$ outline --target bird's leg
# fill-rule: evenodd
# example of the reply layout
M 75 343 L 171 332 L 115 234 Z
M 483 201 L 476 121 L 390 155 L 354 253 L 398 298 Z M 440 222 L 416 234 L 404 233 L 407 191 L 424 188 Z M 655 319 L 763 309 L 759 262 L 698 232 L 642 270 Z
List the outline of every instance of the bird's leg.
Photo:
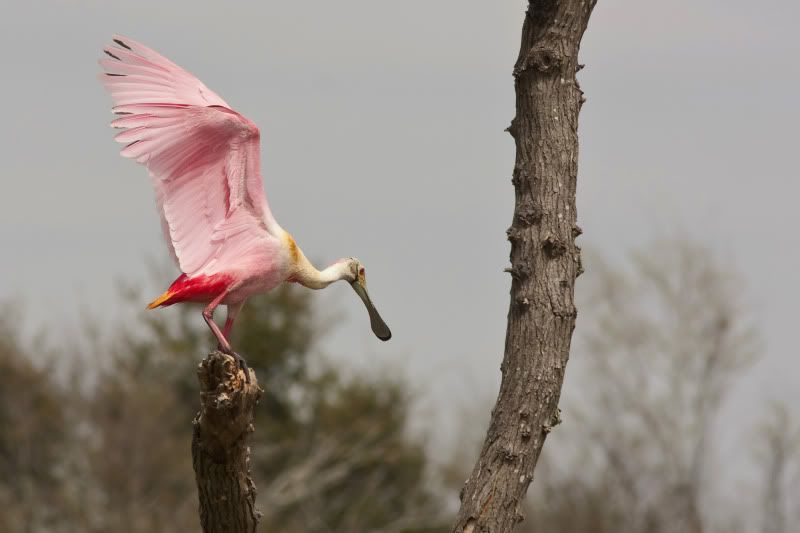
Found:
M 230 311 L 229 314 L 227 318 L 223 327 L 222 333 L 223 335 L 226 339 L 230 337 L 230 335 L 232 328 L 234 320 L 230 317 Z M 220 345 L 217 346 L 220 347 Z
M 227 293 L 222 293 L 211 302 L 203 311 L 203 316 L 207 324 L 217 339 L 219 350 L 234 357 L 238 366 L 244 371 L 246 382 L 250 384 L 250 375 L 248 366 L 244 359 L 237 353 L 232 348 L 226 336 L 213 319 L 213 313 Z M 226 333 L 229 333 L 238 310 L 231 316 L 229 315 L 225 325 Z M 229 314 L 232 308 L 229 307 Z M 241 304 L 237 307 L 241 308 Z
M 244 302 L 227 306 L 227 314 L 226 321 L 223 328 L 223 335 L 225 339 L 230 339 L 230 336 L 234 322 L 243 306 Z M 235 352 L 231 355 L 233 355 L 244 372 L 249 384 L 249 368 L 246 361 L 242 356 Z
M 230 305 L 227 306 L 227 315 L 225 323 L 222 332 L 225 339 L 230 339 L 232 328 L 235 320 L 243 306 L 243 301 L 242 303 Z M 221 350 L 222 348 L 220 345 L 219 347 Z

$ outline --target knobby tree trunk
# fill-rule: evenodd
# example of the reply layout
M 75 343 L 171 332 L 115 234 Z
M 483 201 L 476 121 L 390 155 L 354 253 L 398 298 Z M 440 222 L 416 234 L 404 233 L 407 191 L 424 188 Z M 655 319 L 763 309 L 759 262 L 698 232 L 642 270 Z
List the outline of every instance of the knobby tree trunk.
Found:
M 573 299 L 575 279 L 581 272 L 580 251 L 573 241 L 582 232 L 577 225 L 575 197 L 578 155 L 578 114 L 584 99 L 576 79 L 579 45 L 596 0 L 530 0 L 522 31 L 521 49 L 514 68 L 517 113 L 508 130 L 516 142 L 516 160 L 513 173 L 516 200 L 513 221 L 507 233 L 511 246 L 511 290 L 501 387 L 480 456 L 461 493 L 461 506 L 453 531 L 459 533 L 510 532 L 523 518 L 519 507 L 532 480 L 535 466 L 548 432 L 560 422 L 558 404 L 576 316 Z
M 254 533 L 261 515 L 255 509 L 256 488 L 250 476 L 248 437 L 253 431 L 253 411 L 262 392 L 258 386 L 254 372 L 250 371 L 250 384 L 245 381 L 244 374 L 231 356 L 218 352 L 214 352 L 202 361 L 198 369 L 198 377 L 200 384 L 200 410 L 193 423 L 192 456 L 199 496 L 200 521 L 204 533 Z

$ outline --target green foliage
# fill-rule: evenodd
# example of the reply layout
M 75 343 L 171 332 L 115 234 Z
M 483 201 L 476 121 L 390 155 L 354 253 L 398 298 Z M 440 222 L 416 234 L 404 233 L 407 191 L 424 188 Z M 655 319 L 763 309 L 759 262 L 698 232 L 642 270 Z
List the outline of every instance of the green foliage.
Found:
M 409 442 L 405 434 L 409 401 L 401 384 L 387 380 L 372 382 L 357 380 L 344 382 L 331 370 L 309 382 L 303 411 L 309 414 L 300 420 L 295 436 L 281 451 L 282 471 L 264 472 L 264 493 L 267 507 L 276 510 L 268 519 L 268 530 L 293 531 L 363 531 L 385 528 L 392 531 L 411 531 L 415 528 L 431 527 L 440 522 L 440 503 L 437 493 L 427 488 L 426 478 L 427 460 L 423 447 Z
M 17 342 L 10 324 L 0 323 L 0 531 L 11 531 L 14 523 L 26 523 L 43 527 L 54 522 L 53 512 L 40 512 L 49 507 L 61 496 L 57 488 L 59 480 L 59 461 L 61 452 L 68 442 L 68 429 L 65 419 L 66 411 L 62 400 L 67 393 L 54 385 L 44 370 L 35 367 L 23 354 Z
M 589 269 L 587 298 L 562 405 L 566 422 L 549 436 L 532 487 L 533 499 L 518 532 L 601 532 L 746 531 L 750 523 L 763 522 L 765 532 L 796 522 L 792 496 L 797 494 L 798 444 L 790 421 L 780 417 L 757 433 L 761 482 L 755 491 L 745 491 L 747 501 L 764 509 L 748 522 L 737 509 L 726 509 L 724 522 L 707 517 L 701 504 L 713 488 L 714 435 L 710 432 L 730 383 L 758 351 L 745 310 L 737 300 L 738 286 L 707 250 L 685 244 L 661 243 L 633 260 L 627 270 L 595 264 Z M 196 491 L 190 461 L 191 421 L 198 406 L 196 365 L 215 344 L 196 307 L 179 307 L 138 315 L 139 320 L 111 332 L 110 338 L 74 354 L 64 347 L 53 356 L 67 372 L 59 375 L 52 365 L 34 365 L 31 350 L 16 342 L 12 329 L 0 321 L 0 532 L 133 533 L 199 530 Z M 248 303 L 238 320 L 233 342 L 254 368 L 265 391 L 251 443 L 252 468 L 258 488 L 258 506 L 265 514 L 261 530 L 285 533 L 328 532 L 430 533 L 449 530 L 442 514 L 444 502 L 424 447 L 407 436 L 410 402 L 404 382 L 378 375 L 347 378 L 317 355 L 320 325 L 312 313 L 312 293 L 288 286 Z M 454 496 L 471 469 L 475 450 L 456 449 L 444 479 Z M 486 427 L 469 420 L 480 440 Z M 144 297 L 131 300 L 138 310 Z
M 195 367 L 214 344 L 197 307 L 180 306 L 163 311 L 139 314 L 141 320 L 118 329 L 79 357 L 57 354 L 75 361 L 73 391 L 57 387 L 49 368 L 36 369 L 17 345 L 0 345 L 0 505 L 13 504 L 22 512 L 0 515 L 0 531 L 172 532 L 198 530 L 197 501 L 190 456 L 191 422 L 199 403 Z M 232 342 L 256 372 L 265 393 L 256 413 L 256 431 L 251 440 L 252 468 L 258 488 L 258 507 L 265 513 L 263 530 L 287 532 L 346 531 L 427 531 L 439 521 L 439 495 L 428 488 L 429 465 L 423 447 L 409 439 L 406 432 L 409 403 L 403 383 L 393 379 L 342 379 L 338 371 L 313 355 L 320 327 L 312 314 L 310 292 L 286 285 L 268 295 L 250 300 L 238 318 Z M 32 522 L 29 515 L 42 514 L 38 494 L 48 494 L 48 507 L 57 520 Z M 59 470 L 70 475 L 54 476 Z

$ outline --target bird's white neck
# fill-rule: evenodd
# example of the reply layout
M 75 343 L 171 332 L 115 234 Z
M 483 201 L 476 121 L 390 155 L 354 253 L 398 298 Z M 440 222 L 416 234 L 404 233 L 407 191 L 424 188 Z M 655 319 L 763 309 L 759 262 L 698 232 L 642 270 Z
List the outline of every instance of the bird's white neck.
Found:
M 326 287 L 332 283 L 347 278 L 349 274 L 349 266 L 344 262 L 338 262 L 331 265 L 321 271 L 316 268 L 303 256 L 298 263 L 298 268 L 293 277 L 295 281 L 311 289 L 321 289 Z
M 299 248 L 292 237 L 288 233 L 284 232 L 284 241 L 291 258 L 293 265 L 292 271 L 289 280 L 295 282 L 299 283 L 311 289 L 322 289 L 334 282 L 343 279 L 348 279 L 350 276 L 350 267 L 346 261 L 339 261 L 329 266 L 321 271 L 314 267 Z

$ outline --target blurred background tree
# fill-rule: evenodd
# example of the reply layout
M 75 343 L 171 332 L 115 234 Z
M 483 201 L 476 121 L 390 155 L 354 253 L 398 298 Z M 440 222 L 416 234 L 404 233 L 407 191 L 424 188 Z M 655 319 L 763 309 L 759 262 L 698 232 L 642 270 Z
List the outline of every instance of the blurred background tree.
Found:
M 567 434 L 579 447 L 583 462 L 592 457 L 601 477 L 605 506 L 614 507 L 625 519 L 612 530 L 619 532 L 650 531 L 699 533 L 707 530 L 705 507 L 713 465 L 709 453 L 717 415 L 732 378 L 739 374 L 755 358 L 757 343 L 747 311 L 742 305 L 736 278 L 705 248 L 685 240 L 655 242 L 630 257 L 629 266 L 613 267 L 597 259 L 593 264 L 593 283 L 587 287 L 585 308 L 589 317 L 578 348 L 585 358 L 576 378 L 581 384 L 580 398 L 570 394 L 568 407 L 575 420 Z
M 790 533 L 800 518 L 800 427 L 785 408 L 766 405 L 762 425 L 737 429 L 750 436 L 740 444 L 753 452 L 749 464 L 725 464 L 718 441 L 722 403 L 736 379 L 760 354 L 761 344 L 751 324 L 736 276 L 705 247 L 681 238 L 644 247 L 619 266 L 591 256 L 579 291 L 584 299 L 575 350 L 562 401 L 565 422 L 554 430 L 536 473 L 520 533 L 735 532 Z M 139 319 L 113 330 L 109 337 L 76 349 L 64 348 L 45 355 L 15 338 L 17 319 L 0 320 L 0 532 L 125 532 L 198 531 L 197 502 L 190 455 L 191 421 L 197 408 L 196 365 L 214 343 L 195 308 L 177 308 L 162 313 L 137 313 Z M 318 351 L 322 321 L 313 312 L 311 293 L 288 286 L 249 302 L 239 319 L 235 340 L 265 387 L 251 444 L 263 531 L 417 533 L 449 532 L 448 516 L 483 436 L 464 431 L 444 466 L 432 459 L 433 450 L 407 432 L 413 406 L 409 384 L 382 368 L 364 376 L 332 365 Z M 747 481 L 727 500 L 720 495 L 736 470 Z M 147 298 L 130 289 L 120 299 L 137 307 Z M 464 427 L 485 428 L 466 413 Z
M 0 513 L 0 532 L 56 531 L 143 532 L 199 530 L 196 493 L 190 455 L 191 425 L 198 403 L 195 367 L 213 343 L 195 308 L 179 307 L 164 313 L 142 315 L 141 321 L 119 328 L 107 341 L 98 341 L 76 361 L 103 361 L 96 377 L 75 378 L 73 390 L 64 390 L 48 367 L 36 368 L 11 335 L 3 336 L 0 351 L 0 507 L 14 511 Z M 409 401 L 403 381 L 386 377 L 344 377 L 314 352 L 318 332 L 307 292 L 286 285 L 268 295 L 250 300 L 237 323 L 235 342 L 257 373 L 265 392 L 257 411 L 256 436 L 251 443 L 254 475 L 259 489 L 258 508 L 264 512 L 263 530 L 284 532 L 329 531 L 430 531 L 443 522 L 438 493 L 428 487 L 431 465 L 422 445 L 407 436 Z M 124 300 L 138 303 L 137 291 L 128 289 Z M 69 475 L 58 475 L 69 466 Z
M 761 533 L 787 533 L 796 529 L 800 515 L 800 450 L 800 426 L 792 418 L 786 406 L 777 404 L 771 407 L 759 432 L 761 439 L 757 442 L 756 459 L 760 469 L 761 484 L 760 488 L 762 496 L 760 518 Z
M 0 322 L 0 531 L 32 531 L 45 530 L 59 521 L 58 513 L 54 510 L 64 496 L 61 483 L 66 464 L 61 459 L 63 450 L 69 448 L 69 424 L 66 418 L 67 412 L 63 401 L 69 394 L 53 382 L 46 369 L 35 366 L 18 342 L 12 317 Z
M 719 415 L 723 401 L 734 382 L 759 356 L 761 345 L 741 296 L 741 284 L 734 273 L 706 247 L 685 238 L 657 240 L 631 254 L 622 264 L 609 264 L 597 255 L 587 257 L 587 274 L 579 286 L 581 312 L 573 357 L 561 401 L 565 423 L 555 428 L 537 468 L 520 533 L 686 533 L 756 531 L 788 533 L 800 517 L 798 499 L 788 496 L 790 487 L 797 488 L 796 467 L 799 456 L 795 425 L 786 412 L 770 417 L 764 427 L 738 428 L 755 437 L 745 445 L 759 448 L 750 465 L 726 465 L 720 456 Z M 721 495 L 731 482 L 731 471 L 747 472 L 752 470 L 762 473 L 729 503 Z M 447 471 L 454 487 L 467 475 L 461 459 Z M 753 517 L 763 517 L 761 525 Z

